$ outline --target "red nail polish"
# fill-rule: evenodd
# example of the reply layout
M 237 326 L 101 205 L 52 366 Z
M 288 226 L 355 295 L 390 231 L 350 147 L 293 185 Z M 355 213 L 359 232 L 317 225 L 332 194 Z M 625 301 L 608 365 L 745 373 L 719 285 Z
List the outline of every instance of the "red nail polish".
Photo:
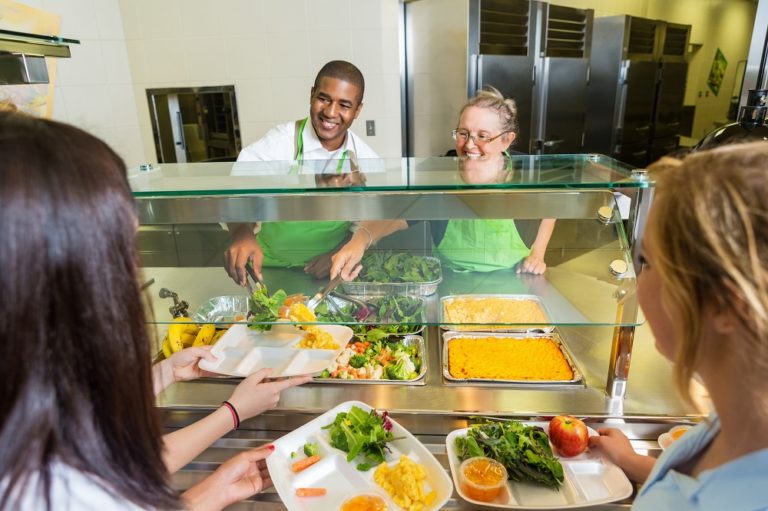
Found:
M 266 446 L 270 451 L 274 451 L 275 450 L 275 446 L 272 444 L 270 444 Z

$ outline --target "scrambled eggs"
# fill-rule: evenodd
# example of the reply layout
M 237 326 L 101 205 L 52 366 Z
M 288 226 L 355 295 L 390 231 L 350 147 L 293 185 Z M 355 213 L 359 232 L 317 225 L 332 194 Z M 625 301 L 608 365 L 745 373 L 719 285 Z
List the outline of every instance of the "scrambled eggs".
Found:
M 301 324 L 298 326 L 307 332 L 298 345 L 299 348 L 310 349 L 324 349 L 335 350 L 339 348 L 338 343 L 334 342 L 332 335 L 319 327 L 314 325 Z M 305 304 L 299 302 L 291 304 L 288 315 L 290 320 L 299 323 L 307 323 L 316 321 L 316 316 Z
M 477 298 L 457 298 L 444 301 L 445 322 L 455 324 L 450 329 L 459 330 L 477 330 L 477 326 L 469 325 L 457 325 L 462 323 L 495 325 L 492 329 L 501 329 L 520 324 L 539 324 L 546 325 L 549 321 L 539 303 L 529 299 L 518 299 L 487 297 Z
M 385 489 L 397 505 L 407 511 L 422 511 L 434 502 L 437 493 L 433 490 L 425 495 L 422 484 L 426 479 L 427 475 L 423 466 L 411 460 L 404 454 L 395 466 L 390 468 L 386 462 L 380 464 L 376 470 L 374 476 L 375 482 Z

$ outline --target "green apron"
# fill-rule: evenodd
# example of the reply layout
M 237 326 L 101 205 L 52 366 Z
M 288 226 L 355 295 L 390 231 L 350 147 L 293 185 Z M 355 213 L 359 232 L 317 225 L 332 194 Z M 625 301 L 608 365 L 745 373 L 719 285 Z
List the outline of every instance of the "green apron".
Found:
M 264 222 L 257 237 L 264 256 L 263 267 L 288 267 L 303 266 L 313 258 L 331 251 L 341 243 L 349 232 L 350 222 L 332 221 L 297 221 L 293 222 Z M 303 133 L 308 117 L 300 121 L 296 121 L 296 135 L 294 141 L 295 153 L 294 160 L 300 163 L 303 159 Z M 347 155 L 345 151 L 339 164 L 339 172 Z
M 502 220 L 449 220 L 444 237 L 433 251 L 441 260 L 445 266 L 459 272 L 471 271 L 486 272 L 502 269 L 510 269 L 530 254 L 530 251 L 521 238 L 515 226 L 514 220 L 506 219 Z

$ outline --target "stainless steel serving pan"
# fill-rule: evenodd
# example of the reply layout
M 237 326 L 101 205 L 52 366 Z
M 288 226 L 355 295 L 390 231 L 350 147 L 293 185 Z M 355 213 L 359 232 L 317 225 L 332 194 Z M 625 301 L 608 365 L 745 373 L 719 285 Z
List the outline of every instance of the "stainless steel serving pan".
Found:
M 449 295 L 441 297 L 439 312 L 439 322 L 442 329 L 468 332 L 509 332 L 532 333 L 548 333 L 554 331 L 554 325 L 499 325 L 469 324 L 462 326 L 456 323 L 448 323 L 446 316 L 445 307 L 446 303 L 458 299 L 471 299 L 494 298 L 506 300 L 513 300 L 522 301 L 524 300 L 536 302 L 543 312 L 546 319 L 551 321 L 552 317 L 540 298 L 536 295 L 524 294 L 463 294 L 459 295 Z
M 574 363 L 571 355 L 562 340 L 561 336 L 557 332 L 545 333 L 487 333 L 456 331 L 447 331 L 442 334 L 443 342 L 442 359 L 443 375 L 445 379 L 451 382 L 460 382 L 465 383 L 470 382 L 500 384 L 539 385 L 553 386 L 562 385 L 571 385 L 583 383 L 583 376 Z M 543 338 L 552 340 L 560 349 L 573 374 L 572 378 L 568 380 L 512 380 L 477 378 L 464 379 L 454 377 L 449 371 L 449 343 L 455 338 L 490 338 L 488 337 L 508 339 Z
M 425 385 L 424 378 L 426 374 L 427 367 L 425 343 L 423 337 L 416 335 L 408 335 L 403 338 L 396 338 L 391 340 L 401 342 L 407 346 L 416 346 L 418 355 L 421 361 L 421 366 L 417 377 L 411 380 L 393 380 L 387 379 L 373 380 L 367 379 L 351 380 L 332 378 L 323 378 L 317 377 L 313 378 L 313 382 L 319 383 L 336 384 L 348 384 L 377 385 L 381 384 L 388 385 Z
M 429 296 L 435 293 L 442 279 L 442 267 L 438 258 L 426 255 L 425 259 L 437 262 L 439 271 L 437 280 L 422 282 L 403 282 L 381 283 L 359 281 L 343 282 L 341 285 L 345 292 L 354 295 L 362 295 L 370 297 L 375 297 L 389 295 L 398 295 Z

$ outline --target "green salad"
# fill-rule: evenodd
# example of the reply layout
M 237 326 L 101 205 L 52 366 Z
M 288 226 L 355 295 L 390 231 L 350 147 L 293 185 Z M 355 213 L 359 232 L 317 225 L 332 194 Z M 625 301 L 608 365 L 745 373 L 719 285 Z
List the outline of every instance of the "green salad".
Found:
M 248 316 L 249 328 L 260 331 L 267 331 L 272 328 L 272 324 L 257 324 L 260 323 L 273 323 L 277 321 L 279 317 L 279 312 L 287 297 L 287 293 L 282 289 L 277 290 L 274 294 L 270 295 L 265 285 L 255 289 L 249 300 L 249 314 Z
M 381 330 L 386 334 L 407 334 L 419 331 L 422 327 L 425 306 L 423 299 L 415 297 L 394 295 L 368 300 L 369 308 L 362 310 L 354 304 L 343 305 L 335 309 L 326 302 L 319 304 L 315 311 L 318 321 L 332 323 L 348 323 L 357 335 L 375 329 Z M 349 323 L 363 323 L 353 325 Z
M 389 448 L 386 444 L 394 439 L 391 422 L 386 411 L 379 415 L 375 410 L 367 412 L 353 405 L 348 412 L 341 412 L 335 417 L 334 422 L 322 428 L 329 431 L 330 445 L 347 453 L 346 461 L 350 462 L 359 456 L 363 457 L 363 462 L 357 464 L 356 468 L 361 471 L 366 471 L 384 461 Z
M 416 283 L 431 282 L 438 280 L 441 275 L 440 264 L 438 260 L 403 252 L 377 251 L 367 253 L 362 259 L 363 268 L 356 280 L 362 282 L 387 283 L 412 282 Z
M 467 437 L 456 437 L 455 446 L 460 461 L 473 457 L 482 456 L 491 458 L 503 464 L 507 470 L 509 479 L 518 482 L 532 482 L 556 489 L 564 480 L 563 467 L 552 451 L 548 436 L 542 428 L 525 425 L 517 421 L 493 422 L 489 421 L 470 426 Z

